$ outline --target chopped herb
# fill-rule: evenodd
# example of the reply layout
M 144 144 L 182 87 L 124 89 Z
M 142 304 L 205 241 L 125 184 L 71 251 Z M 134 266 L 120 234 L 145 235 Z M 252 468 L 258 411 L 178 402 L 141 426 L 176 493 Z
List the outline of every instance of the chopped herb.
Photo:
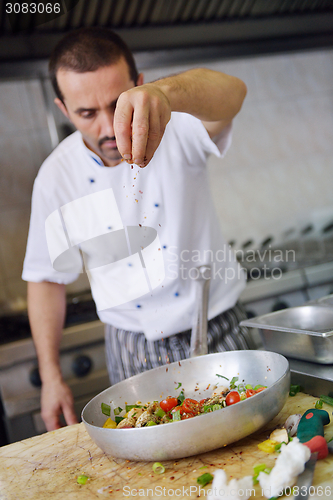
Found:
M 182 386 L 182 383 L 178 383 L 178 386 L 174 389 L 177 390 Z
M 246 386 L 245 384 L 245 389 L 249 389 L 252 390 L 253 388 L 251 384 L 247 384 Z
M 323 401 L 321 400 L 317 400 L 315 404 L 315 408 L 318 409 L 322 409 L 323 403 Z
M 124 417 L 119 416 L 115 416 L 115 420 L 116 424 L 119 424 L 123 419 L 124 421 Z
M 299 392 L 301 391 L 301 389 L 300 385 L 292 385 L 291 384 L 290 389 L 289 395 L 293 397 L 294 396 Z
M 106 404 L 102 402 L 101 405 L 101 409 L 103 414 L 107 416 L 110 416 L 111 410 L 111 409 L 110 405 Z
M 153 426 L 157 425 L 154 421 L 150 421 L 147 425 L 148 426 Z
M 258 390 L 260 388 L 266 387 L 260 384 L 257 385 L 253 388 L 255 389 L 253 390 Z
M 213 476 L 209 473 L 205 473 L 203 474 L 197 478 L 197 483 L 203 486 L 205 486 L 210 483 L 213 479 Z
M 320 396 L 320 400 L 329 405 L 333 406 L 333 398 L 328 396 L 322 395 Z
M 204 468 L 208 468 L 206 467 L 208 466 L 204 465 L 200 467 L 199 470 Z M 333 439 L 333 438 L 332 437 L 332 439 Z
M 238 381 L 238 377 L 233 377 L 230 383 L 230 388 L 235 389 L 236 387 L 235 383 Z
M 185 399 L 185 395 L 183 390 L 183 388 L 177 398 L 178 400 L 180 405 L 182 404 Z
M 114 415 L 116 416 L 120 414 L 123 410 L 121 407 L 118 407 L 114 409 Z
M 83 485 L 85 485 L 87 481 L 89 478 L 88 476 L 84 475 L 79 475 L 77 478 L 77 483 Z
M 153 464 L 152 468 L 154 473 L 161 474 L 165 472 L 165 468 L 161 463 L 157 462 Z
M 219 374 L 216 374 L 217 377 L 223 378 L 229 381 L 230 380 L 226 377 Z

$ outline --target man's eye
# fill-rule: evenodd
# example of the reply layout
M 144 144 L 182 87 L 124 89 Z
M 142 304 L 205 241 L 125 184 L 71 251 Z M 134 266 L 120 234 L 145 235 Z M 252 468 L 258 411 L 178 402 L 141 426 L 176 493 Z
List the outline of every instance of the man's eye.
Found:
M 85 118 L 86 119 L 92 118 L 95 114 L 94 112 L 83 112 L 85 113 L 81 113 L 81 117 Z

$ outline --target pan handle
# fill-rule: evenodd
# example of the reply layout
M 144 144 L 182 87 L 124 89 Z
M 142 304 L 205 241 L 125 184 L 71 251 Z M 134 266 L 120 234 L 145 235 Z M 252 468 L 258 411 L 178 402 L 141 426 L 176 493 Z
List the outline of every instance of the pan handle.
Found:
M 196 305 L 195 322 L 191 334 L 191 338 L 190 357 L 194 357 L 207 354 L 208 353 L 207 340 L 208 310 L 209 289 L 211 276 L 211 268 L 207 265 L 202 265 L 196 268 L 198 271 L 196 278 L 194 278 L 196 283 Z

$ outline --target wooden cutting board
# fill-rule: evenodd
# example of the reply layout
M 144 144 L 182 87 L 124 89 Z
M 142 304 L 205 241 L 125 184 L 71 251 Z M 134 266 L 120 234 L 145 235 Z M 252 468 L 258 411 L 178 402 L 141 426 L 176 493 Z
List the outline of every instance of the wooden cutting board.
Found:
M 23 500 L 51 498 L 55 500 L 84 500 L 109 498 L 120 499 L 137 497 L 156 499 L 198 498 L 199 492 L 196 478 L 206 472 L 212 473 L 217 469 L 224 469 L 229 479 L 253 475 L 253 466 L 264 463 L 271 468 L 274 464 L 277 454 L 268 454 L 261 451 L 256 446 L 268 437 L 271 431 L 282 425 L 290 414 L 301 413 L 314 406 L 317 398 L 299 393 L 294 397 L 290 397 L 280 414 L 263 429 L 245 439 L 221 449 L 184 459 L 164 462 L 165 474 L 155 474 L 152 470 L 152 462 L 132 462 L 106 456 L 92 441 L 86 431 L 83 423 L 67 427 L 0 448 L 0 500 Z M 314 478 L 311 499 L 327 500 L 333 497 L 333 454 L 317 462 Z M 333 422 L 324 428 L 326 439 L 333 437 Z M 84 474 L 90 478 L 85 485 L 78 485 L 77 476 Z M 261 489 L 258 484 L 255 488 L 255 499 L 262 499 Z M 324 405 L 325 409 L 332 415 L 332 407 Z M 205 493 L 201 491 L 200 497 L 205 498 Z

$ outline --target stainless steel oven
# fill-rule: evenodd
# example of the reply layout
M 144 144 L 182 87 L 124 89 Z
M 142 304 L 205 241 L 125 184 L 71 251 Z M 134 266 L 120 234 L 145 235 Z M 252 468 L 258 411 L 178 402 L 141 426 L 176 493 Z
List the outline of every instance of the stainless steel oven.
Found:
M 45 427 L 40 414 L 40 381 L 36 353 L 30 332 L 27 313 L 19 313 L 0 317 L 0 389 L 2 412 L 2 428 L 3 434 L 0 443 L 4 444 L 27 438 L 46 431 Z M 60 361 L 63 375 L 73 392 L 75 403 L 75 408 L 78 418 L 84 405 L 95 395 L 110 385 L 105 362 L 104 343 L 104 325 L 98 320 L 93 302 L 89 296 L 70 299 L 67 310 L 66 324 L 64 330 L 60 350 Z

